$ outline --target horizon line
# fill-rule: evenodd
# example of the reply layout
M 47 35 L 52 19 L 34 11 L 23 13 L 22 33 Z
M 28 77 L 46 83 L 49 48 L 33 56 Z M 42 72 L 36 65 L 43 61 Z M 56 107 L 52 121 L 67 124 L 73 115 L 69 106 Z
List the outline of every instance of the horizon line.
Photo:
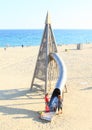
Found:
M 45 28 L 0 28 L 0 30 L 43 30 Z M 53 30 L 92 30 L 92 28 L 53 28 Z

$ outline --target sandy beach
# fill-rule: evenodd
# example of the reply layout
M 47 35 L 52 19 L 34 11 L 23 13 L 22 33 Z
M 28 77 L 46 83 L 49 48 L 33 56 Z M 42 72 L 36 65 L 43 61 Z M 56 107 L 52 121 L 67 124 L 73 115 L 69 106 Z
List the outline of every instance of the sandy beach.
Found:
M 25 48 L 19 47 L 8 47 L 5 51 L 4 48 L 0 48 L 0 130 L 38 130 L 36 129 L 43 130 L 92 130 L 92 44 L 83 44 L 83 49 L 81 50 L 77 50 L 77 48 L 75 44 L 71 44 L 73 45 L 66 45 L 58 46 L 58 52 L 60 56 L 61 57 L 62 57 L 66 65 L 67 69 L 67 86 L 68 92 L 64 94 L 63 109 L 63 114 L 54 116 L 52 122 L 47 122 L 43 120 L 39 119 L 39 111 L 43 111 L 45 108 L 44 97 L 44 93 L 40 88 L 34 87 L 33 88 L 31 92 L 30 91 L 30 87 L 33 76 L 37 55 L 38 55 L 39 47 L 23 47 Z M 67 51 L 64 50 L 67 49 Z

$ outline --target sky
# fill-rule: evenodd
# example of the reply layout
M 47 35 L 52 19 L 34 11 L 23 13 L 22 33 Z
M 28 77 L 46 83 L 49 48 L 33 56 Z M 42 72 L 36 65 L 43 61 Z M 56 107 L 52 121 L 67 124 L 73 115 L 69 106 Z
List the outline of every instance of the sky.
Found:
M 51 23 L 54 29 L 92 29 L 92 0 L 0 0 L 0 29 L 40 29 L 44 28 L 47 11 L 49 11 L 49 12 L 51 19 Z

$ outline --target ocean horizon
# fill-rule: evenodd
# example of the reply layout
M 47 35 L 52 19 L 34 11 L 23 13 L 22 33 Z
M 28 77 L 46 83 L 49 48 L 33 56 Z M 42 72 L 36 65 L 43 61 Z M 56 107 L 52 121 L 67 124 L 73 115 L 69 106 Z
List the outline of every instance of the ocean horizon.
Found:
M 37 46 L 41 44 L 42 37 L 43 35 L 43 31 L 45 30 L 41 29 L 1 29 L 0 32 L 0 47 L 4 47 L 8 46 L 13 47 L 24 45 L 25 46 Z M 79 44 L 88 43 L 92 43 L 92 30 L 86 29 L 53 29 L 53 31 L 55 39 L 57 45 L 70 44 L 77 44 L 81 43 Z

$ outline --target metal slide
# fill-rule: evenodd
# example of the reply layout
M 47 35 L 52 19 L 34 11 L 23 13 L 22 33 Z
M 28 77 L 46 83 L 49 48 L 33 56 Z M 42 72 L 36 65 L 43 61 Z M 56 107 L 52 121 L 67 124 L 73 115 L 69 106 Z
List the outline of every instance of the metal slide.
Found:
M 64 86 L 65 88 L 66 82 L 66 77 L 67 77 L 66 73 L 66 69 L 65 65 L 63 61 L 59 56 L 58 53 L 51 53 L 50 55 L 52 59 L 53 57 L 53 60 L 55 60 L 58 66 L 59 72 L 59 76 L 54 90 L 51 97 L 49 105 L 50 111 L 51 112 L 45 113 L 43 114 L 41 118 L 42 119 L 49 121 L 51 121 L 53 117 L 55 114 L 55 108 L 57 108 L 58 102 L 58 96 L 60 93 L 62 97 Z
M 49 55 L 56 61 L 56 62 L 58 66 L 59 72 L 59 76 L 54 90 L 51 97 L 49 106 L 51 111 L 53 111 L 56 106 L 57 108 L 58 102 L 58 96 L 60 93 L 62 97 L 64 86 L 65 88 L 66 82 L 66 76 L 67 78 L 66 73 L 66 69 L 65 65 L 63 61 L 58 54 L 59 53 L 53 53 Z

